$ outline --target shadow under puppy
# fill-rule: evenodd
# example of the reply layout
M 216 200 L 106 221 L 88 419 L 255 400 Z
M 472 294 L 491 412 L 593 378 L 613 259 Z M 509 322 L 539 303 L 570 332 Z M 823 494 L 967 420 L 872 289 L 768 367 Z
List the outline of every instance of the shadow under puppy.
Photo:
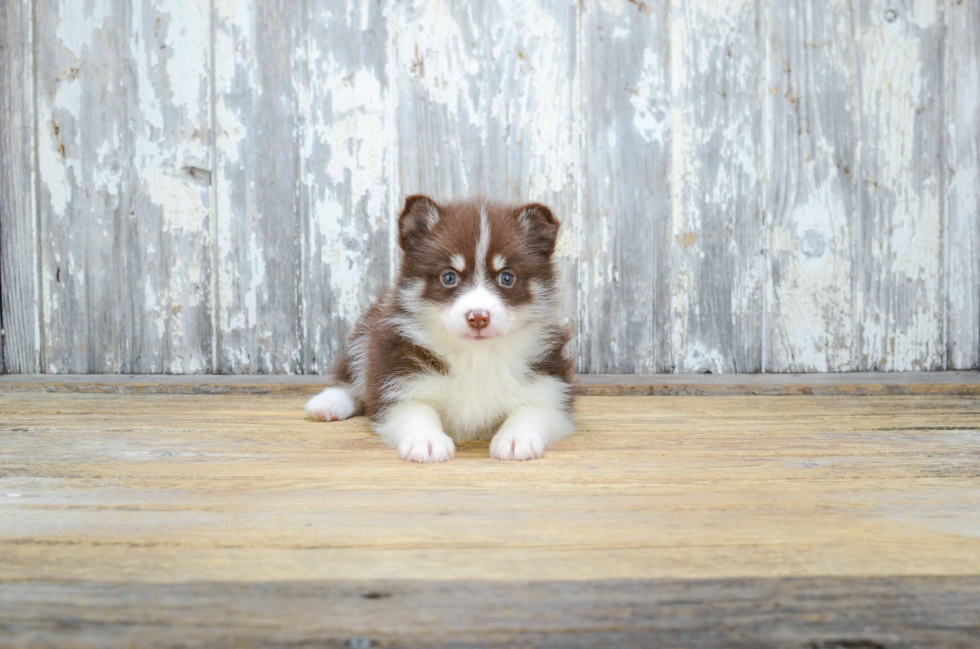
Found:
M 560 225 L 546 205 L 532 204 L 516 207 L 478 201 L 438 204 L 424 195 L 409 196 L 399 219 L 399 243 L 404 253 L 397 283 L 360 319 L 333 373 L 338 385 L 327 389 L 306 403 L 307 416 L 321 421 L 342 420 L 363 412 L 371 418 L 376 432 L 407 461 L 440 462 L 454 457 L 455 443 L 492 435 L 489 455 L 500 460 L 527 460 L 541 457 L 547 445 L 574 430 L 571 387 L 572 363 L 562 352 L 570 336 L 560 325 L 557 274 L 552 258 Z

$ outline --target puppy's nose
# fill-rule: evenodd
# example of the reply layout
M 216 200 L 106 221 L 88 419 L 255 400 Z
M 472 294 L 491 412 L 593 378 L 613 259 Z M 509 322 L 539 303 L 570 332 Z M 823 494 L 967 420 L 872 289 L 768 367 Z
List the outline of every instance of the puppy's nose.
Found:
M 490 315 L 486 310 L 480 309 L 477 309 L 467 312 L 467 320 L 470 327 L 478 331 L 487 326 L 490 320 Z

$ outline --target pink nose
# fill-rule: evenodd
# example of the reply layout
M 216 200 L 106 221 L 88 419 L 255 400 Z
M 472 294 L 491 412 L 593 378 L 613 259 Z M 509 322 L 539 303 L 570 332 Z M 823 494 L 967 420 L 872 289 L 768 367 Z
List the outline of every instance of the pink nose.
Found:
M 490 315 L 486 310 L 480 309 L 477 309 L 467 312 L 467 320 L 470 327 L 478 331 L 487 326 L 490 320 Z

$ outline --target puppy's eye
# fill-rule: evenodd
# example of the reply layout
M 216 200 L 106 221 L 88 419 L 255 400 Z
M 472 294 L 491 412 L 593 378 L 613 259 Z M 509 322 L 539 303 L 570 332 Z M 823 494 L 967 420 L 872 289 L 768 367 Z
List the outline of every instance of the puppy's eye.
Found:
M 448 287 L 455 286 L 458 282 L 458 278 L 456 272 L 448 271 L 441 276 L 441 280 L 444 286 Z
M 515 276 L 509 272 L 503 272 L 498 276 L 498 281 L 500 285 L 505 287 L 509 287 L 513 286 L 516 280 Z

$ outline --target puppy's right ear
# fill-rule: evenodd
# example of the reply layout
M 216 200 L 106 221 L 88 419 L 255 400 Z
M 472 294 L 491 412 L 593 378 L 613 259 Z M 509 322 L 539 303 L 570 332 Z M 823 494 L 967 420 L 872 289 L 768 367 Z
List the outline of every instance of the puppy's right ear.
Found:
M 407 198 L 399 219 L 399 245 L 405 251 L 409 250 L 418 239 L 438 223 L 440 214 L 437 204 L 425 195 L 412 195 Z

